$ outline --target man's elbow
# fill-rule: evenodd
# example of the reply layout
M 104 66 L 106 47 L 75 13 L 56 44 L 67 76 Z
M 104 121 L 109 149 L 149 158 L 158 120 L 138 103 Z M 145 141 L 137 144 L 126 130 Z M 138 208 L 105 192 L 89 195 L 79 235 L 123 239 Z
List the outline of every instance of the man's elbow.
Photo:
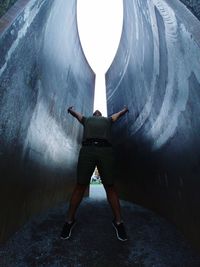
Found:
M 82 124 L 83 122 L 83 116 L 78 116 L 77 118 L 80 123 Z

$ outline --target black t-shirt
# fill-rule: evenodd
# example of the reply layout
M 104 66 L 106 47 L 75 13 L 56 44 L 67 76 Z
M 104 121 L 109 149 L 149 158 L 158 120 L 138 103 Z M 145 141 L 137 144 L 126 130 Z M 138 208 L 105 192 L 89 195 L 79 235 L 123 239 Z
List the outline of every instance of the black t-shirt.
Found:
M 111 142 L 111 127 L 113 122 L 111 117 L 107 118 L 107 117 L 100 116 L 96 116 L 86 117 L 83 116 L 81 123 L 83 124 L 84 128 L 83 137 L 83 141 L 85 141 L 87 139 L 95 138 L 100 139 L 104 139 L 108 141 L 109 142 Z

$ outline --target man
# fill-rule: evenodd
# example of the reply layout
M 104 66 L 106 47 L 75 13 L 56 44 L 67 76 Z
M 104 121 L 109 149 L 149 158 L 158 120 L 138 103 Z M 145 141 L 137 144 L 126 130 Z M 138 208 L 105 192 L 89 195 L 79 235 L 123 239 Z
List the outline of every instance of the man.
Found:
M 75 214 L 78 207 L 82 200 L 85 191 L 90 182 L 90 179 L 95 168 L 97 166 L 99 172 L 102 180 L 103 185 L 106 191 L 107 198 L 114 214 L 113 226 L 116 230 L 117 238 L 122 241 L 126 241 L 127 237 L 121 215 L 119 198 L 114 186 L 114 177 L 113 173 L 114 169 L 114 160 L 111 142 L 111 130 L 112 124 L 116 121 L 128 111 L 126 107 L 119 112 L 114 114 L 110 118 L 103 117 L 100 111 L 96 110 L 91 117 L 86 117 L 74 110 L 73 107 L 69 107 L 68 112 L 78 120 L 84 127 L 82 146 L 79 155 L 77 170 L 77 182 L 72 195 L 69 206 L 66 223 L 64 224 L 61 236 L 62 239 L 68 239 L 71 235 L 71 231 L 75 224 Z

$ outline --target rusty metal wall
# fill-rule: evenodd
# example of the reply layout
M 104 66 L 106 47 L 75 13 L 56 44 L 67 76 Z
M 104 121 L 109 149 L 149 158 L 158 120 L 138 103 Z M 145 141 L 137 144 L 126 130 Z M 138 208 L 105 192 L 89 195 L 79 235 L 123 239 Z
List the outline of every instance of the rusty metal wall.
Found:
M 76 1 L 72 0 L 68 1 L 19 0 L 16 6 L 1 18 L 0 23 L 0 137 L 0 208 L 1 212 L 0 221 L 0 238 L 2 242 L 32 215 L 49 207 L 60 201 L 69 199 L 75 180 L 75 172 L 82 131 L 81 125 L 67 113 L 67 108 L 72 105 L 79 111 L 87 115 L 91 113 L 93 109 L 94 88 L 95 76 L 84 56 L 78 34 L 76 16 Z
M 180 1 L 156 0 L 151 1 L 143 0 L 124 0 L 124 22 L 122 36 L 117 54 L 110 68 L 106 74 L 108 110 L 109 115 L 121 109 L 126 104 L 130 111 L 115 124 L 113 131 L 118 166 L 117 177 L 118 188 L 121 198 L 133 201 L 155 210 L 176 224 L 195 245 L 200 248 L 200 196 L 199 192 L 200 188 L 200 115 L 200 56 L 200 22 L 185 7 Z

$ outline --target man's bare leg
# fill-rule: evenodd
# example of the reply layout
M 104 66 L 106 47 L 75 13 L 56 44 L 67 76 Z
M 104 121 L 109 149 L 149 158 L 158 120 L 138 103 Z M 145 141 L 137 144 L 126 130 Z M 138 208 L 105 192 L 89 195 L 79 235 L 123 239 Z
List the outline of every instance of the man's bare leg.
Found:
M 71 200 L 70 201 L 69 208 L 67 214 L 67 218 L 62 230 L 61 235 L 61 239 L 66 239 L 70 238 L 72 230 L 75 224 L 75 214 L 78 207 L 83 197 L 85 190 L 87 187 L 87 185 L 83 185 L 77 184 L 76 185 L 72 194 Z
M 107 197 L 108 200 L 114 214 L 116 223 L 118 223 L 118 224 L 122 221 L 121 212 L 120 204 L 118 195 L 114 186 L 115 185 L 105 185 L 104 183 L 104 187 L 106 191 Z
M 121 215 L 119 198 L 116 190 L 114 186 L 115 185 L 104 185 L 107 195 L 107 198 L 110 204 L 114 214 L 115 218 L 113 221 L 113 227 L 114 227 L 116 231 L 117 237 L 120 241 L 125 241 L 129 238 L 127 238 L 126 230 L 125 230 Z
M 74 220 L 76 211 L 79 206 L 81 202 L 85 191 L 87 187 L 87 185 L 76 184 L 76 185 L 72 194 L 71 200 L 70 201 L 69 208 L 67 214 L 67 222 L 70 223 Z

